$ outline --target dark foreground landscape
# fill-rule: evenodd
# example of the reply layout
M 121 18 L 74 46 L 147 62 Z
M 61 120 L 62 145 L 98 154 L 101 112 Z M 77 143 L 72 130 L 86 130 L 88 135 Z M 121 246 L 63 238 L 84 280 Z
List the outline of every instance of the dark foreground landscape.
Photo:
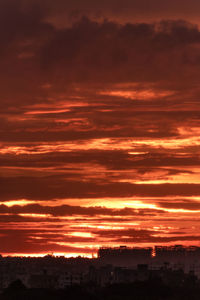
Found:
M 123 284 L 119 284 L 109 285 L 104 287 L 100 287 L 93 284 L 88 284 L 83 286 L 77 285 L 58 290 L 44 289 L 27 289 L 20 281 L 16 281 L 11 284 L 8 288 L 4 290 L 0 296 L 0 300 L 36 300 L 34 299 L 42 300 L 46 299 L 51 300 L 62 300 L 60 299 L 71 300 L 122 300 L 120 299 L 127 300 L 148 300 L 179 299 L 196 299 L 200 299 L 200 287 L 199 283 L 195 283 L 195 280 L 191 280 L 183 285 L 167 285 L 163 283 L 160 279 L 153 279 L 143 282 L 138 282 Z
M 172 300 L 178 299 L 193 300 L 200 299 L 200 247 L 184 247 L 180 245 L 175 245 L 170 247 L 162 246 L 153 248 L 130 248 L 123 246 L 116 248 L 103 248 L 99 249 L 97 258 L 90 259 L 81 257 L 73 258 L 57 257 L 50 255 L 38 258 L 24 257 L 0 257 L 0 300 L 32 300 L 39 299 L 57 300 L 61 299 L 72 300 L 147 300 Z

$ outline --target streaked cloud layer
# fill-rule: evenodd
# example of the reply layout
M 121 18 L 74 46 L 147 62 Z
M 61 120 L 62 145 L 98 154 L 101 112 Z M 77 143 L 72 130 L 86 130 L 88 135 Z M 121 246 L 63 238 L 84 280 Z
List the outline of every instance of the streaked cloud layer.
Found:
M 192 17 L 187 17 L 186 3 L 178 12 L 178 0 L 169 5 L 167 10 L 156 1 L 152 1 L 151 8 L 146 15 L 142 14 L 143 2 L 127 1 L 129 12 L 125 9 L 120 12 L 121 2 L 114 9 L 112 1 L 102 2 L 100 7 L 85 0 L 84 8 L 77 0 L 67 5 L 65 1 L 49 1 L 40 3 L 36 1 L 10 1 L 0 2 L 0 35 L 1 39 L 0 62 L 1 73 L 0 110 L 0 252 L 4 254 L 39 254 L 51 252 L 69 254 L 94 254 L 99 246 L 171 244 L 199 244 L 200 200 L 200 107 L 199 102 L 200 50 L 200 32 L 195 17 L 199 3 L 191 4 Z M 135 10 L 135 20 L 129 17 Z

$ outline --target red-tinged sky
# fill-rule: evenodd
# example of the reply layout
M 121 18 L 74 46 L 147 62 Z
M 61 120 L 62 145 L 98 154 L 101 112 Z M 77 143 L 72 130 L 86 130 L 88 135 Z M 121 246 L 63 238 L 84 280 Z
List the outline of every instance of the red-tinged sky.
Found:
M 94 255 L 99 246 L 148 246 L 166 244 L 200 245 L 200 83 L 200 59 L 199 0 L 148 1 L 140 0 L 107 1 L 77 0 L 69 1 L 1 0 L 0 5 L 0 213 L 0 253 L 16 255 L 39 255 L 49 253 L 72 255 Z

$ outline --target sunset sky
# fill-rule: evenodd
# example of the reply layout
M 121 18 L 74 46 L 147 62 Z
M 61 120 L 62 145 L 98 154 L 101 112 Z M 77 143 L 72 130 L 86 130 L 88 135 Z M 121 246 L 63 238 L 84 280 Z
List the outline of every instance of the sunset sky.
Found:
M 4 255 L 40 255 L 50 253 L 67 255 L 94 255 L 100 246 L 148 246 L 173 244 L 200 245 L 200 35 L 199 0 L 63 0 L 0 0 L 0 233 L 0 252 Z

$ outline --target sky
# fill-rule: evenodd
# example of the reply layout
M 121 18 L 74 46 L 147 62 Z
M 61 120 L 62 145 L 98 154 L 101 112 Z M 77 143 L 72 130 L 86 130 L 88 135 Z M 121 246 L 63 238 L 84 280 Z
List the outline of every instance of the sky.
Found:
M 48 253 L 70 256 L 84 255 L 89 256 L 95 255 L 99 247 L 124 245 L 138 247 L 179 244 L 186 245 L 200 245 L 200 84 L 200 57 L 199 0 L 150 0 L 97 1 L 87 0 L 43 0 L 1 0 L 0 6 L 0 252 L 4 255 L 44 255 Z

